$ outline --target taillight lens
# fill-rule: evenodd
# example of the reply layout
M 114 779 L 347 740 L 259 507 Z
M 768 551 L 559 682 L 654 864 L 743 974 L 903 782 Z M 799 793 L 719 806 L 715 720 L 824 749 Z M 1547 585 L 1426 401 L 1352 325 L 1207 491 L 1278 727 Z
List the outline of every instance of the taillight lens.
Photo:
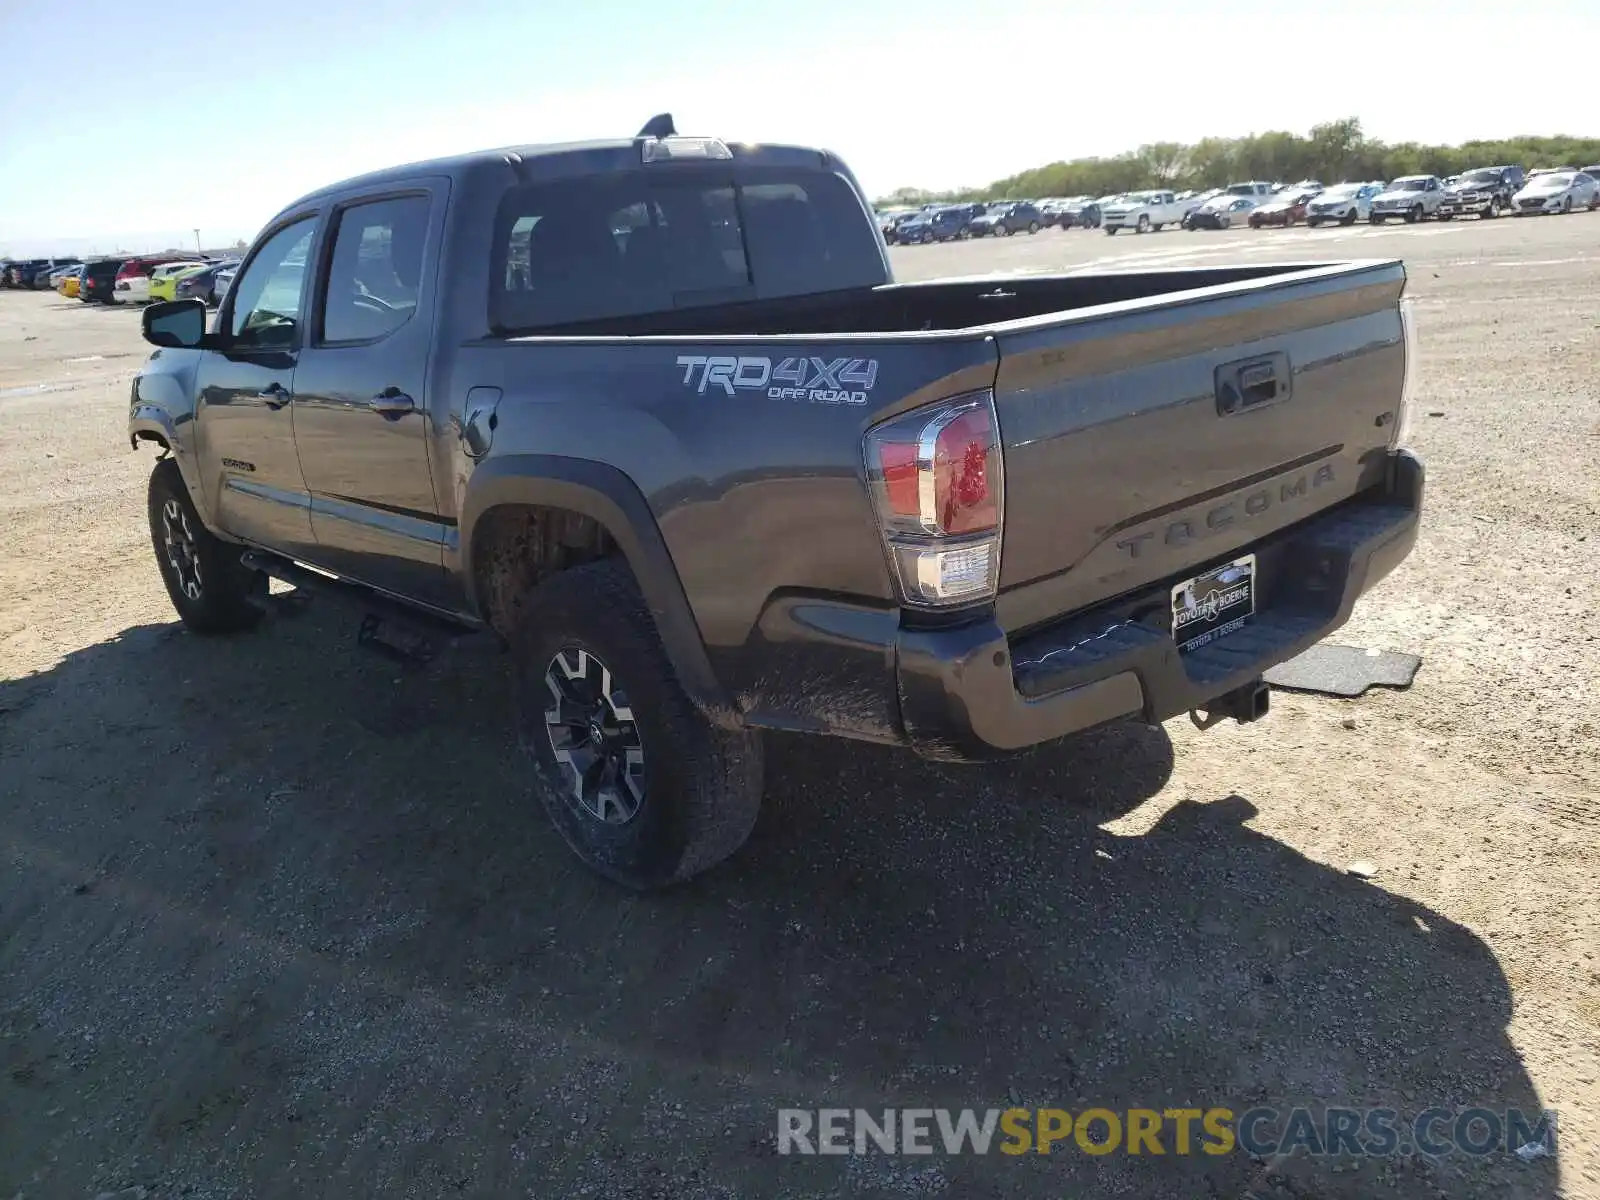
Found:
M 910 604 L 941 607 L 992 599 L 998 580 L 1003 510 L 1003 458 L 992 396 L 988 391 L 965 395 L 905 414 L 869 430 L 865 440 L 866 468 L 884 538 L 903 597 Z

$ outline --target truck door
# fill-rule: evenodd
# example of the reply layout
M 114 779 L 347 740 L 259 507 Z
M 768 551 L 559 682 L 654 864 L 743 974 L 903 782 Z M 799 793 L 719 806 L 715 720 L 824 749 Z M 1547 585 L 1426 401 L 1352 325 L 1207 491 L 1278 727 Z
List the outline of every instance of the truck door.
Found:
M 454 526 L 440 515 L 427 449 L 432 435 L 427 373 L 433 325 L 434 280 L 446 185 L 430 180 L 343 199 L 331 215 L 307 341 L 296 374 L 295 435 L 309 493 L 317 563 L 350 578 L 430 603 L 444 602 L 443 546 Z
M 232 535 L 301 558 L 313 545 L 306 488 L 296 453 L 291 402 L 309 289 L 307 263 L 316 234 L 316 215 L 295 216 L 264 240 L 242 269 L 218 319 L 221 349 L 205 353 L 197 367 L 197 444 L 205 488 L 214 497 L 218 524 Z

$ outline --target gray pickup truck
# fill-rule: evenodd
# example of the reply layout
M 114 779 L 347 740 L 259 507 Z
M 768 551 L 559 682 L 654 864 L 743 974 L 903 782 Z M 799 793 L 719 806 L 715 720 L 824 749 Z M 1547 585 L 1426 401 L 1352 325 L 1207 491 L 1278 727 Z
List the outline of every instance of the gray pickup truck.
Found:
M 1399 262 L 1232 267 L 896 284 L 871 207 L 845 165 L 827 151 L 681 137 L 660 117 L 637 138 L 496 150 L 397 168 L 328 187 L 285 208 L 258 237 L 209 330 L 200 301 L 153 304 L 143 318 L 154 352 L 132 385 L 130 436 L 162 448 L 148 487 L 153 548 L 178 615 L 196 633 L 243 631 L 275 607 L 269 576 L 358 600 L 364 624 L 461 631 L 508 648 L 517 678 L 519 732 L 542 803 L 563 837 L 591 867 L 631 887 L 658 887 L 699 872 L 738 849 L 754 824 L 763 787 L 762 730 L 789 730 L 900 745 L 936 759 L 982 761 L 1122 718 L 1256 719 L 1267 707 L 1261 672 L 1323 638 L 1414 545 L 1423 488 L 1423 465 L 1402 447 L 1412 349 Z

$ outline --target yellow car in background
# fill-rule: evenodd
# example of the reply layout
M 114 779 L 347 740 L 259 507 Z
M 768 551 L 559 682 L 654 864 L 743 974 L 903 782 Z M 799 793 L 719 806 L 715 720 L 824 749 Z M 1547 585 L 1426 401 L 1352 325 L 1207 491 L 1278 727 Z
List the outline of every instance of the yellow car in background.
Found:
M 77 298 L 81 279 L 81 271 L 73 271 L 64 276 L 60 281 L 57 289 L 64 298 Z
M 203 262 L 181 261 L 157 265 L 149 278 L 149 292 L 148 297 L 151 302 L 162 301 L 171 301 L 176 299 L 176 287 L 179 280 L 207 268 L 210 264 Z

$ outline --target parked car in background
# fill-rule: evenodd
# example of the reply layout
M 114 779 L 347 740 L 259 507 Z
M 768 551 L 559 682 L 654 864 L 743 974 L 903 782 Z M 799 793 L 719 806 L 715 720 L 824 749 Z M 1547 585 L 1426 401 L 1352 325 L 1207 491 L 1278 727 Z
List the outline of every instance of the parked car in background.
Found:
M 64 279 L 78 271 L 82 265 L 81 261 L 73 260 L 59 265 L 49 272 L 47 276 L 41 276 L 44 280 L 41 286 L 54 290 L 59 290 Z
M 1370 183 L 1342 182 L 1317 194 L 1307 203 L 1305 217 L 1308 226 L 1314 228 L 1326 223 L 1349 225 L 1369 219 L 1372 200 L 1384 190 L 1382 184 Z
M 1318 190 L 1288 190 L 1267 198 L 1248 214 L 1247 222 L 1252 229 L 1270 226 L 1290 227 L 1307 218 L 1307 207 L 1312 198 L 1319 194 Z
M 1391 182 L 1384 192 L 1373 199 L 1369 219 L 1371 224 L 1381 224 L 1392 217 L 1414 223 L 1436 214 L 1445 194 L 1442 182 L 1436 175 L 1418 175 L 1398 178 Z
M 154 266 L 136 259 L 124 262 L 115 276 L 113 293 L 111 304 L 135 304 L 147 302 L 149 298 L 149 276 Z
M 207 265 L 179 278 L 175 287 L 175 299 L 201 299 L 209 307 L 215 307 L 221 302 L 217 281 L 219 273 L 236 269 L 241 260 L 229 259 L 218 263 Z
M 878 223 L 886 241 L 892 244 L 897 241 L 897 229 L 901 223 L 918 215 L 921 210 L 911 209 L 897 209 L 884 211 L 877 214 Z
M 1582 173 L 1589 175 L 1594 178 L 1600 179 L 1600 164 L 1594 164 L 1581 168 Z
M 1113 235 L 1121 229 L 1132 229 L 1139 234 L 1158 230 L 1169 224 L 1179 224 L 1192 206 L 1189 202 L 1179 201 L 1172 191 L 1157 190 L 1131 193 L 1102 211 L 1102 226 L 1107 235 Z
M 118 258 L 109 258 L 87 264 L 80 285 L 79 299 L 86 302 L 114 303 L 115 285 L 117 275 L 125 260 Z
M 188 261 L 162 263 L 156 266 L 149 277 L 148 299 L 152 301 L 161 300 L 171 300 L 176 298 L 176 285 L 180 279 L 206 269 L 207 264 Z
M 238 265 L 222 267 L 217 270 L 213 280 L 213 302 L 219 306 L 226 296 L 233 282 L 238 269 Z
M 970 211 L 964 206 L 946 206 L 918 213 L 901 223 L 897 231 L 897 242 L 901 244 L 920 244 L 955 240 L 966 235 Z
M 1102 219 L 1102 210 L 1097 198 L 1086 196 L 1069 197 L 1062 203 L 1057 224 L 1060 229 L 1076 228 L 1089 229 L 1100 227 Z
M 1039 211 L 1032 203 L 1025 201 L 999 202 L 979 216 L 972 218 L 967 227 L 970 236 L 975 237 L 988 235 L 1007 236 L 1020 232 L 1035 234 L 1043 227 L 1043 219 Z
M 1238 197 L 1254 197 L 1258 199 L 1274 194 L 1277 185 L 1270 182 L 1257 180 L 1234 183 L 1228 185 L 1222 189 L 1220 194 Z
M 63 274 L 57 286 L 57 291 L 65 298 L 70 299 L 78 297 L 85 266 L 81 265 Z
M 1529 179 L 1525 187 L 1513 197 L 1513 211 L 1516 216 L 1542 214 L 1569 213 L 1577 209 L 1593 210 L 1600 206 L 1600 180 L 1585 172 L 1574 171 L 1541 174 Z
M 1183 222 L 1183 227 L 1190 230 L 1207 229 L 1225 229 L 1246 223 L 1252 211 L 1261 203 L 1265 203 L 1270 193 L 1258 195 L 1233 195 L 1225 193 L 1214 198 L 1187 214 Z
M 36 258 L 12 263 L 8 269 L 9 285 L 16 288 L 29 289 L 48 287 L 48 274 L 56 265 L 56 261 L 48 258 Z
M 1520 166 L 1508 165 L 1473 169 L 1463 173 L 1446 186 L 1437 214 L 1442 221 L 1470 214 L 1485 218 L 1494 218 L 1511 209 L 1512 199 L 1525 183 L 1525 174 Z

